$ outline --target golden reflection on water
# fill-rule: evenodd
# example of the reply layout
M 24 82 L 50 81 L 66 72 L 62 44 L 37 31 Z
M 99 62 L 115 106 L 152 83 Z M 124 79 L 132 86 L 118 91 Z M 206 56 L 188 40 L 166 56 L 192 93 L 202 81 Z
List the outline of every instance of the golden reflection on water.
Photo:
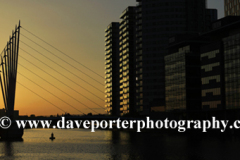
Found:
M 216 158 L 220 159 L 223 157 L 230 159 L 237 156 L 238 151 L 238 147 L 240 143 L 240 138 L 236 137 L 235 138 L 227 137 L 223 138 L 215 136 L 192 136 L 180 134 L 171 135 L 164 133 L 151 132 L 141 133 L 137 133 L 133 131 L 105 130 L 98 130 L 93 133 L 89 130 L 79 129 L 70 130 L 38 129 L 29 129 L 25 131 L 22 141 L 0 141 L 0 159 L 99 159 L 118 159 L 122 160 L 129 159 L 129 160 L 136 159 L 154 159 L 157 157 L 162 160 L 166 159 L 173 160 L 180 159 L 189 160 L 216 159 Z M 53 132 L 56 139 L 52 141 L 49 138 Z

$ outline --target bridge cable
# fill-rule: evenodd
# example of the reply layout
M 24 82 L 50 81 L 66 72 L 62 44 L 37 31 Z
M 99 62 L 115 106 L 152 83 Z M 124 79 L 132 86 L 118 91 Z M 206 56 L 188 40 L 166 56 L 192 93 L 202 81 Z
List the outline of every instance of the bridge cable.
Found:
M 103 101 L 104 101 L 104 100 L 95 94 L 91 92 L 87 89 L 86 89 L 77 83 L 67 77 L 60 73 L 56 71 L 58 73 L 69 80 L 77 85 L 83 89 L 87 91 L 96 97 Z M 56 79 L 62 83 L 63 83 L 63 82 L 59 80 L 55 77 L 51 75 L 42 69 L 40 69 L 41 68 L 37 66 L 25 58 L 20 55 L 18 56 L 20 57 L 26 61 L 33 65 L 44 72 L 55 79 Z M 52 69 L 52 68 L 48 66 L 48 67 Z
M 59 82 L 66 86 L 80 95 L 88 99 L 87 97 L 86 97 L 82 94 L 76 90 L 69 86 L 63 82 L 61 81 L 57 78 L 48 73 L 39 67 L 35 65 L 21 56 L 19 54 L 20 57 L 24 59 L 37 68 L 46 74 L 50 76 Z M 25 67 L 19 63 L 19 65 L 20 65 L 25 68 L 27 67 Z
M 46 99 L 35 92 L 25 86 L 19 82 L 17 80 L 18 85 L 19 84 L 26 89 L 30 91 L 36 95 L 43 99 L 52 105 L 65 113 L 68 113 L 56 105 Z
M 101 82 L 100 82 L 94 78 L 85 73 L 79 69 L 68 62 L 55 54 L 42 46 L 29 38 L 22 34 L 21 35 L 26 38 L 27 38 L 27 39 L 43 49 L 53 55 L 67 64 L 73 68 L 77 70 L 88 77 L 102 85 L 105 85 Z M 24 42 L 20 40 L 20 42 L 23 42 L 26 46 L 26 42 L 25 44 Z M 32 48 L 33 50 L 33 48 L 28 45 L 28 47 Z
M 0 55 L 2 55 L 2 54 L 4 51 L 6 47 L 6 45 L 3 50 Z
M 22 27 L 21 26 L 22 29 L 34 36 L 40 40 L 53 48 L 58 51 L 72 60 L 81 65 L 95 74 L 104 79 L 105 78 L 94 71 L 89 68 L 78 61 L 74 59 L 62 51 L 55 47 L 49 43 L 45 41 L 36 35 L 26 29 Z
M 72 105 L 60 98 L 51 92 L 41 86 L 35 82 L 31 80 L 25 76 L 18 72 L 18 74 L 19 74 L 25 78 L 33 83 L 47 92 L 58 99 L 65 103 L 76 110 L 82 113 L 82 114 L 86 114 L 84 113 Z M 94 110 L 90 108 L 84 104 L 81 105 L 83 105 L 89 109 L 95 112 L 95 113 L 99 113 Z
M 33 74 L 46 82 L 55 88 L 59 90 L 67 95 L 78 102 L 82 104 L 82 102 L 81 102 L 69 94 L 57 87 L 48 81 L 37 74 L 30 70 L 26 67 L 20 64 L 19 65 L 27 70 Z M 104 108 L 90 99 L 84 96 L 84 97 L 90 101 L 103 109 L 106 109 Z M 22 75 L 23 76 L 25 75 L 21 74 L 18 70 L 18 73 Z
M 86 83 L 102 93 L 104 93 L 104 92 L 91 84 L 81 78 L 75 74 L 59 64 L 52 60 L 47 57 L 40 52 L 39 52 L 36 50 L 35 49 L 36 52 L 43 56 L 47 59 L 54 63 L 65 70 L 72 74 Z M 62 74 L 45 63 L 28 52 L 21 48 L 20 49 L 35 59 L 39 61 L 56 72 L 61 75 L 68 79 L 68 80 L 73 81 Z M 76 84 L 75 81 L 74 83 Z M 81 85 L 80 86 L 83 88 Z M 77 85 L 79 85 L 78 83 Z

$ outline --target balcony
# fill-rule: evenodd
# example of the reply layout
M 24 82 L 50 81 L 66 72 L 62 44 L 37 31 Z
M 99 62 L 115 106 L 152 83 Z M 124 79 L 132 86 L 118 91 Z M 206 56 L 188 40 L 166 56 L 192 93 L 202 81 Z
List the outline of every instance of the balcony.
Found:
M 142 50 L 138 50 L 136 54 L 137 56 L 141 56 L 142 54 Z
M 136 65 L 136 68 L 141 68 L 143 66 L 139 64 L 140 65 Z M 137 72 L 136 71 L 136 73 L 137 73 Z
M 105 64 L 106 65 L 111 63 L 112 61 L 112 59 L 110 59 L 106 61 Z
M 135 60 L 138 62 L 142 61 L 142 56 L 138 58 Z
M 142 18 L 142 14 L 140 13 L 141 14 L 137 14 L 136 19 L 141 19 Z
M 136 11 L 137 13 L 141 13 L 142 11 L 141 5 L 139 5 Z

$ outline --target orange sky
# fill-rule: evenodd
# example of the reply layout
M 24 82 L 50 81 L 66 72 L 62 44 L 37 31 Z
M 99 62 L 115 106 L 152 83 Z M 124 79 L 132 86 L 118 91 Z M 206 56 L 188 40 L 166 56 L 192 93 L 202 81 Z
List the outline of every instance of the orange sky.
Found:
M 27 0 L 13 0 L 9 1 L 1 1 L 0 10 L 0 51 L 4 48 L 11 33 L 20 18 L 22 27 L 32 32 L 70 56 L 93 70 L 104 77 L 104 42 L 104 31 L 110 22 L 115 21 L 119 21 L 119 17 L 123 10 L 128 6 L 135 6 L 135 0 L 68 0 L 43 0 L 39 1 Z M 103 107 L 105 103 L 103 100 L 105 95 L 51 62 L 49 59 L 53 60 L 65 68 L 73 72 L 99 89 L 104 92 L 104 79 L 100 78 L 55 50 L 40 41 L 24 30 L 22 28 L 21 33 L 26 36 L 39 43 L 52 52 L 102 83 L 103 85 L 100 85 L 55 57 L 46 51 L 40 48 L 21 35 L 21 40 L 50 58 L 47 59 L 20 42 L 20 47 L 33 55 L 42 61 L 68 77 L 73 81 L 82 86 L 103 99 L 101 100 L 42 64 L 21 50 L 19 60 L 18 72 L 22 74 L 51 92 L 59 98 L 85 113 L 94 112 L 88 109 L 75 100 L 53 87 L 25 69 L 21 65 L 26 67 L 73 97 L 96 111 L 100 113 L 105 113 L 104 110 L 77 93 L 38 69 L 22 58 L 23 57 L 68 85 L 77 91 Z M 62 114 L 63 112 L 18 84 L 17 83 L 15 105 L 15 109 L 20 111 L 20 115 L 51 115 Z M 17 81 L 32 90 L 63 110 L 73 114 L 80 114 L 80 112 L 72 108 L 67 104 L 56 98 L 19 74 L 17 75 Z M 0 108 L 5 108 L 1 97 L 0 97 Z M 214 2 L 215 0 L 210 1 Z
M 51 44 L 104 77 L 104 30 L 111 21 L 118 21 L 120 13 L 129 5 L 136 5 L 135 0 L 122 1 L 102 0 L 73 0 L 69 1 L 61 0 L 42 1 L 22 0 L 20 1 L 14 0 L 12 1 L 2 1 L 0 7 L 1 18 L 0 19 L 1 24 L 0 31 L 0 49 L 2 50 L 6 44 L 10 34 L 20 18 L 23 28 L 32 32 Z M 36 57 L 73 81 L 93 93 L 92 94 L 70 81 L 33 58 L 26 53 L 20 50 L 19 64 L 18 69 L 17 81 L 35 92 L 63 110 L 72 114 L 82 114 L 78 110 L 86 113 L 93 112 L 82 105 L 82 103 L 100 113 L 106 113 L 100 107 L 85 98 L 86 97 L 103 107 L 105 103 L 104 100 L 104 79 L 99 77 L 40 41 L 24 30 L 22 28 L 21 33 L 26 36 L 39 43 L 52 52 L 89 75 L 103 84 L 101 85 L 52 55 L 39 47 L 21 35 L 20 39 L 23 43 L 20 42 L 20 47 Z M 16 92 L 15 109 L 19 110 L 21 115 L 28 115 L 32 114 L 39 115 L 51 115 L 62 114 L 63 112 L 33 93 L 29 91 L 19 84 L 17 84 Z M 26 67 L 73 97 L 74 99 L 61 92 L 22 67 Z M 49 59 L 55 61 L 65 68 L 99 89 L 101 92 L 95 89 L 75 76 L 69 73 L 60 67 L 51 62 Z M 75 90 L 74 91 L 40 70 L 22 58 L 25 58 L 55 77 Z M 45 91 L 24 77 L 25 76 L 63 100 L 62 101 Z M 26 43 L 48 57 L 48 60 L 24 44 Z M 0 103 L 2 109 L 4 106 L 1 96 Z M 68 104 L 78 109 L 71 108 Z M 100 99 L 93 95 L 94 94 L 101 98 Z

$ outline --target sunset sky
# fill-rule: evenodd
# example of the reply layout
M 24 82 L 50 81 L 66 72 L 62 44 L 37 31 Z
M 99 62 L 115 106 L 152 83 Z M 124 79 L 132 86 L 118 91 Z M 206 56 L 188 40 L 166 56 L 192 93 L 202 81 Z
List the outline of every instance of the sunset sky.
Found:
M 13 0 L 9 1 L 5 0 L 1 0 L 0 5 L 0 50 L 2 51 L 6 44 L 12 31 L 20 19 L 23 28 L 21 31 L 21 38 L 20 47 L 18 72 L 17 81 L 18 81 L 16 91 L 15 109 L 20 111 L 20 115 L 51 115 L 62 114 L 63 112 L 19 84 L 24 85 L 63 110 L 72 114 L 81 114 L 80 110 L 85 113 L 94 112 L 88 109 L 78 102 L 52 86 L 24 68 L 25 67 L 45 79 L 87 106 L 94 109 L 98 113 L 106 113 L 100 107 L 80 95 L 81 94 L 85 96 L 104 108 L 104 79 L 94 74 L 80 65 L 55 50 L 27 32 L 26 29 L 35 34 L 41 38 L 76 60 L 93 70 L 97 73 L 104 77 L 105 69 L 104 58 L 104 31 L 110 22 L 119 21 L 119 17 L 123 10 L 128 6 L 136 6 L 136 0 L 43 0 Z M 103 84 L 101 85 L 95 81 L 78 71 L 27 39 L 23 36 L 26 36 L 58 56 Z M 217 8 L 219 13 L 219 18 L 223 17 L 223 0 L 208 0 L 208 8 Z M 24 50 L 50 66 L 76 83 L 80 86 L 63 77 L 23 51 Z M 50 61 L 54 61 L 102 91 L 100 92 L 59 66 Z M 42 89 L 24 77 L 25 76 L 44 88 L 48 90 L 64 101 L 62 101 Z M 26 59 L 58 79 L 57 80 L 46 74 L 25 60 Z M 45 58 L 24 44 L 25 43 L 49 58 Z M 0 108 L 5 108 L 1 97 L 0 97 Z M 61 81 L 75 90 L 74 91 L 58 81 Z M 79 87 L 82 86 L 94 94 L 92 94 Z M 71 108 L 68 104 L 78 109 L 78 110 Z M 102 98 L 101 101 L 98 97 Z

